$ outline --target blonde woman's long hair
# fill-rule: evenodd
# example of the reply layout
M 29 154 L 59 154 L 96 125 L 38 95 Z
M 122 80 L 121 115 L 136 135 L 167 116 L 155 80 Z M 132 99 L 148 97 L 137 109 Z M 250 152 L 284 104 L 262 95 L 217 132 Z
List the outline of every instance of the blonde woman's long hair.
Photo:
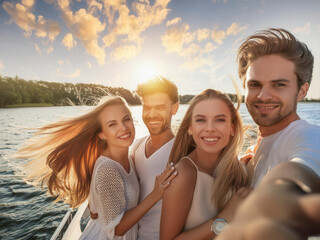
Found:
M 188 129 L 191 124 L 193 110 L 199 102 L 210 99 L 218 99 L 223 101 L 228 107 L 231 113 L 231 120 L 234 125 L 235 135 L 231 136 L 229 142 L 220 155 L 218 160 L 219 162 L 213 174 L 214 180 L 212 199 L 215 203 L 219 211 L 224 207 L 230 197 L 240 188 L 247 184 L 247 175 L 245 172 L 243 167 L 238 159 L 238 155 L 241 151 L 243 140 L 243 125 L 238 109 L 240 105 L 240 99 L 238 94 L 238 107 L 236 109 L 229 97 L 225 94 L 212 89 L 207 89 L 193 98 L 190 103 L 190 105 L 181 123 L 175 138 L 171 153 L 169 157 L 169 162 L 177 163 L 184 157 L 190 154 L 196 147 L 193 137 L 188 134 Z
M 101 140 L 98 136 L 102 129 L 98 116 L 106 107 L 119 104 L 128 107 L 126 102 L 123 98 L 116 96 L 107 96 L 102 98 L 94 109 L 83 115 L 65 120 L 63 120 L 38 128 L 36 132 L 14 156 L 18 158 L 22 158 L 33 159 L 25 165 L 24 169 L 26 176 L 26 180 L 33 184 L 41 183 L 42 186 L 48 187 L 48 192 L 55 197 L 57 197 L 56 201 L 62 199 L 72 207 L 76 207 L 86 200 L 89 194 L 91 179 L 95 162 L 107 145 L 106 141 Z

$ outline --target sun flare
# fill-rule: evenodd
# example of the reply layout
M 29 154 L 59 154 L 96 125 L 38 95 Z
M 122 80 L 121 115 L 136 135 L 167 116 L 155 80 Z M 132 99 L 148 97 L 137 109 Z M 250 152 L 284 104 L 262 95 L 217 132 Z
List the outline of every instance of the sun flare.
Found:
M 137 84 L 143 83 L 144 82 L 157 76 L 158 73 L 157 72 L 153 64 L 149 63 L 143 63 L 145 64 L 140 64 L 137 69 Z

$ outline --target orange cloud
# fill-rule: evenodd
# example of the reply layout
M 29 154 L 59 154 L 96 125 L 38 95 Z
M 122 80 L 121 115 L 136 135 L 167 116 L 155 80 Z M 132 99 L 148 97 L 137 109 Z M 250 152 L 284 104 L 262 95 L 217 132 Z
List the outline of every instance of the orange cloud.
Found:
M 229 28 L 228 28 L 226 32 L 228 36 L 229 35 L 236 35 L 242 31 L 248 28 L 247 24 L 246 26 L 240 26 L 240 24 L 235 22 L 231 24 Z
M 22 0 L 21 5 L 20 3 L 14 4 L 10 2 L 3 2 L 2 6 L 5 10 L 10 16 L 12 21 L 16 23 L 19 27 L 25 31 L 25 36 L 27 37 L 31 36 L 33 31 L 35 31 L 36 36 L 42 38 L 47 38 L 51 41 L 55 40 L 56 36 L 58 36 L 60 32 L 60 27 L 57 21 L 46 20 L 43 16 L 39 15 L 37 18 L 32 12 L 32 8 L 34 4 L 34 0 Z
M 105 29 L 105 24 L 101 23 L 98 17 L 95 17 L 94 15 L 87 12 L 86 9 L 80 9 L 74 13 L 69 9 L 69 0 L 60 0 L 59 5 L 64 14 L 64 18 L 68 26 L 70 26 L 75 37 L 79 38 L 83 44 L 87 52 L 88 53 L 96 58 L 99 64 L 105 64 L 105 53 L 104 48 L 98 45 L 99 34 Z M 71 39 L 68 39 L 64 42 L 66 42 Z
M 198 34 L 197 38 L 199 42 L 208 38 L 210 34 L 210 30 L 205 28 L 206 29 L 198 29 L 197 32 L 197 36 Z
M 69 50 L 70 50 L 77 45 L 77 42 L 73 39 L 73 35 L 70 33 L 68 33 L 68 35 L 67 33 L 62 41 L 63 45 Z
M 125 47 L 135 45 L 135 50 L 140 49 L 140 45 L 143 41 L 143 39 L 140 35 L 147 29 L 151 26 L 161 24 L 166 18 L 170 10 L 166 7 L 171 0 L 156 0 L 152 6 L 149 1 L 138 1 L 133 3 L 132 6 L 133 14 L 130 10 L 127 5 L 125 0 L 115 1 L 117 0 L 103 0 L 104 5 L 105 13 L 107 17 L 110 30 L 108 34 L 103 38 L 104 43 L 106 47 L 113 46 L 117 48 L 121 49 L 121 46 L 115 46 L 121 44 Z M 132 57 L 135 56 L 131 54 L 128 56 Z M 127 56 L 123 55 L 124 58 L 128 58 Z M 131 51 L 137 53 L 139 51 Z M 119 57 L 121 55 L 115 54 Z M 116 15 L 118 17 L 115 19 Z M 119 58 L 115 58 L 119 60 Z
M 221 45 L 226 37 L 230 35 L 236 35 L 242 31 L 246 29 L 247 29 L 248 26 L 242 26 L 238 23 L 234 22 L 225 30 L 218 30 L 218 28 L 219 27 L 215 26 L 211 33 L 211 36 L 214 41 L 218 44 Z
M 182 18 L 178 17 L 171 20 L 172 21 L 167 21 L 166 26 L 170 26 L 176 24 L 182 20 L 180 19 Z
M 225 39 L 226 35 L 225 31 L 217 30 L 217 26 L 216 28 L 212 30 L 211 35 L 212 39 L 218 44 L 220 45 L 222 44 L 224 39 Z
M 161 38 L 162 40 L 162 44 L 166 49 L 167 52 L 175 52 L 179 53 L 182 51 L 184 43 L 185 43 L 185 38 L 187 35 L 189 29 L 189 25 L 185 24 L 181 24 L 180 26 L 176 26 L 169 28 Z
M 118 61 L 122 60 L 129 59 L 137 55 L 137 54 L 140 50 L 139 46 L 133 45 L 133 44 L 131 45 L 126 45 L 116 48 L 110 55 L 112 59 Z

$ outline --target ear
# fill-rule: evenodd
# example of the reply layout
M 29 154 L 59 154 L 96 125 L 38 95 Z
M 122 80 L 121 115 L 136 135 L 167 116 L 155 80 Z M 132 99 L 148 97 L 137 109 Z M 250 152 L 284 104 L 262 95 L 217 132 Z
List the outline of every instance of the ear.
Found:
M 309 87 L 309 82 L 308 84 L 307 82 L 303 84 L 300 88 L 299 93 L 298 91 L 297 101 L 300 101 L 304 99 L 304 98 L 307 94 Z
M 101 131 L 98 135 L 98 136 L 101 140 L 105 141 L 106 139 L 103 133 Z
M 191 137 L 192 136 L 192 132 L 191 125 L 188 129 L 188 133 Z
M 175 115 L 177 113 L 179 106 L 179 102 L 177 102 L 172 105 L 172 110 L 171 111 L 172 115 Z
M 230 135 L 233 137 L 235 135 L 235 131 L 234 128 L 235 130 L 234 125 L 232 122 L 231 127 L 231 131 Z

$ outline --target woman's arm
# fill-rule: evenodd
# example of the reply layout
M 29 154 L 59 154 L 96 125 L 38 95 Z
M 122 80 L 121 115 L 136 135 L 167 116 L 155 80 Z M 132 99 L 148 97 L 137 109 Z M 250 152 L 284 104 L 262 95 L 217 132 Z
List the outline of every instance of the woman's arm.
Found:
M 170 188 L 165 191 L 162 203 L 162 211 L 160 229 L 160 240 L 170 240 L 174 239 L 177 240 L 181 239 L 186 240 L 194 240 L 211 239 L 217 235 L 211 231 L 212 222 L 217 218 L 223 218 L 230 222 L 233 217 L 234 213 L 238 206 L 251 190 L 247 188 L 240 188 L 230 199 L 222 211 L 213 218 L 201 225 L 190 230 L 183 232 L 183 230 L 192 202 L 197 174 L 194 167 L 190 161 L 182 159 L 176 166 L 177 171 L 179 171 L 179 178 L 176 179 Z
M 197 174 L 196 169 L 190 161 L 186 159 L 182 159 L 175 167 L 179 172 L 179 176 L 172 184 L 170 188 L 166 190 L 163 197 L 162 206 L 162 210 L 160 228 L 160 240 L 180 238 L 177 237 L 182 233 L 192 202 L 196 180 Z M 189 238 L 183 238 L 186 239 L 195 239 L 191 237 Z
M 126 232 L 142 218 L 158 201 L 162 198 L 164 190 L 170 186 L 170 182 L 174 179 L 177 174 L 174 167 L 171 165 L 166 168 L 162 174 L 157 176 L 155 180 L 154 190 L 142 201 L 135 207 L 125 212 L 120 222 L 115 229 L 115 235 L 119 236 L 123 236 Z

